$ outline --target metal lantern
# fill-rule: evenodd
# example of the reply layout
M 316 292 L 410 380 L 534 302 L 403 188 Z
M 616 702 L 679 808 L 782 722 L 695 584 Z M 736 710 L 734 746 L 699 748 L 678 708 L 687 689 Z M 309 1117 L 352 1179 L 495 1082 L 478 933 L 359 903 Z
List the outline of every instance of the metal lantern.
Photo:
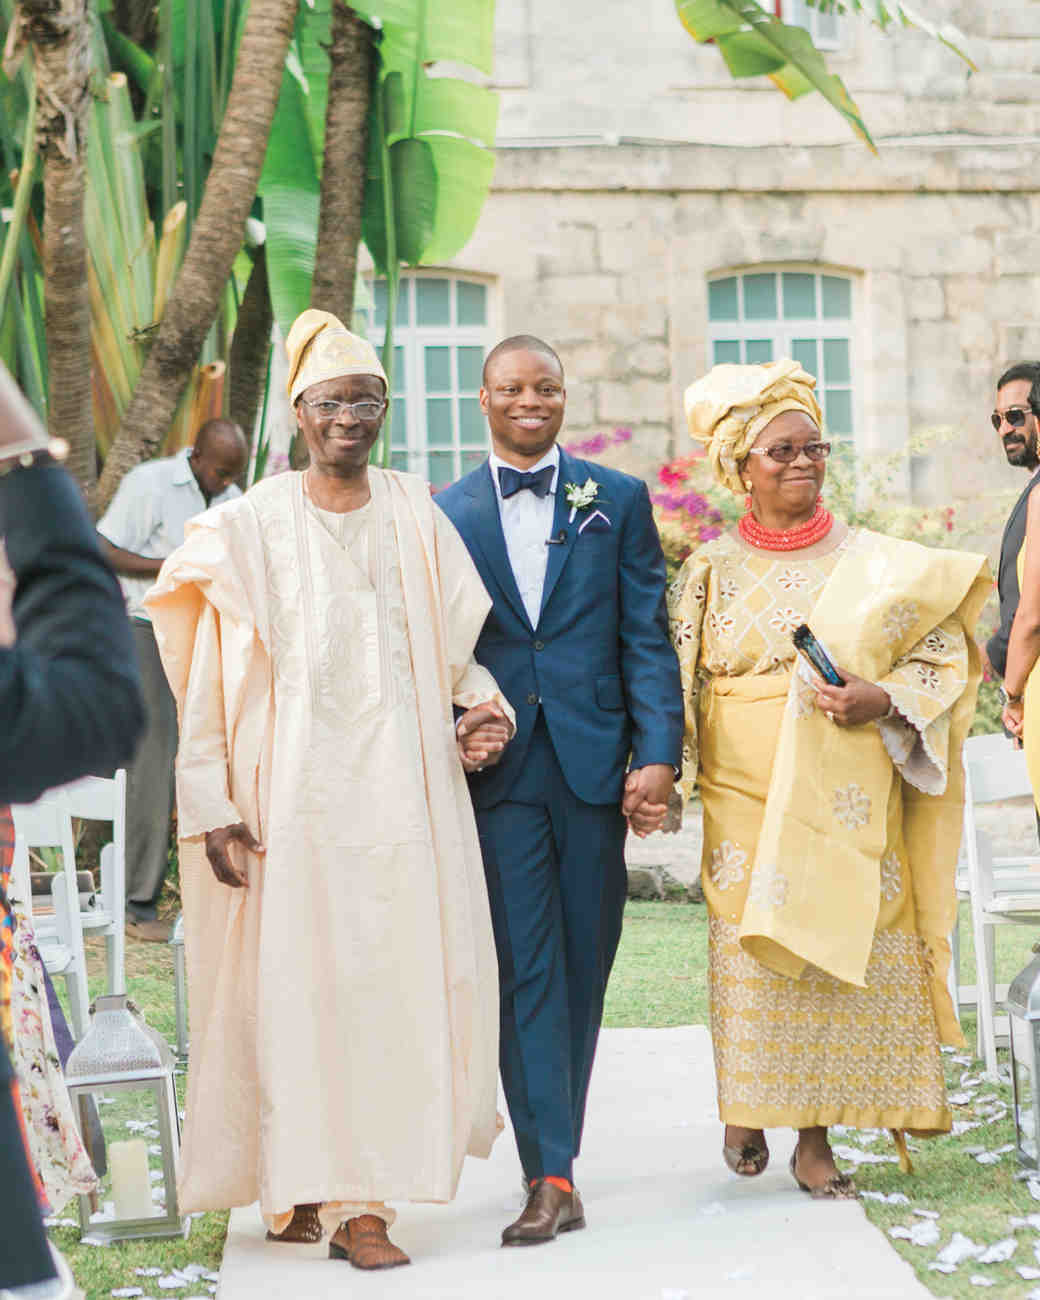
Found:
M 100 1192 L 80 1197 L 81 1232 L 104 1242 L 133 1238 L 186 1236 L 191 1221 L 178 1216 L 176 1170 L 179 1151 L 179 1126 L 174 1077 L 174 1057 L 164 1039 L 149 1027 L 124 994 L 99 997 L 91 1008 L 91 1025 L 70 1056 L 64 1073 L 80 1130 L 101 1184 Z
M 1006 1005 L 1010 1024 L 1011 1068 L 1013 1086 L 1017 1152 L 1020 1163 L 1029 1168 L 1040 1168 L 1040 1151 L 1037 1144 L 1040 1139 L 1040 942 L 1033 947 L 1034 957 L 1009 986 Z

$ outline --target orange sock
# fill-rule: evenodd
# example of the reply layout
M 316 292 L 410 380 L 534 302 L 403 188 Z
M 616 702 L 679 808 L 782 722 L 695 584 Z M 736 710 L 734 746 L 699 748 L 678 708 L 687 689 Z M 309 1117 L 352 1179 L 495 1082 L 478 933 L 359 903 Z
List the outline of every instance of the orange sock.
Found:
M 553 1176 L 546 1176 L 544 1181 L 558 1188 L 569 1195 L 573 1192 L 573 1184 L 565 1178 Z M 532 1179 L 529 1183 L 532 1187 L 537 1180 Z

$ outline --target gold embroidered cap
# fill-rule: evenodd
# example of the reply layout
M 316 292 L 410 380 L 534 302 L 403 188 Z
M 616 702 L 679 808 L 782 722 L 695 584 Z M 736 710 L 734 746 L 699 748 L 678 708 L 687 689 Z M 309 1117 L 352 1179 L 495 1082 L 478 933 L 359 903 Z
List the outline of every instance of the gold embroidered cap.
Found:
M 762 431 L 777 415 L 790 410 L 802 410 L 822 430 L 823 414 L 814 393 L 816 380 L 795 361 L 786 358 L 761 365 L 718 364 L 706 375 L 689 386 L 684 394 L 684 406 L 691 437 L 706 445 L 711 466 L 718 481 L 738 495 L 746 491 L 738 469 Z
M 388 386 L 385 372 L 373 345 L 366 339 L 349 331 L 336 316 L 330 313 L 309 308 L 298 316 L 290 329 L 286 344 L 289 360 L 287 387 L 290 402 L 294 404 L 301 393 L 314 384 L 327 380 L 352 375 L 374 375 L 382 380 L 385 392 Z

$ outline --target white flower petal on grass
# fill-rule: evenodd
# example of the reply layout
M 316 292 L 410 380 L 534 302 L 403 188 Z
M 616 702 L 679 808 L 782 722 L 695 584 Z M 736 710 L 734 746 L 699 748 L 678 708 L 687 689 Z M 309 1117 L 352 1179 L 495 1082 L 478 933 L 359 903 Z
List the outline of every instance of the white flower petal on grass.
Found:
M 965 1105 L 969 1103 L 973 1100 L 973 1095 L 970 1091 L 964 1090 L 948 1094 L 948 1100 L 951 1105 Z
M 934 1262 L 929 1265 L 930 1271 L 937 1271 L 946 1274 L 951 1274 L 957 1272 L 957 1266 L 953 1264 Z
M 1017 1266 L 1016 1271 L 1020 1277 L 1027 1281 L 1040 1279 L 1040 1269 L 1027 1265 Z
M 163 1275 L 163 1269 L 156 1267 L 138 1267 L 134 1269 L 137 1276 L 148 1277 L 159 1277 Z
M 970 1277 L 971 1284 L 977 1287 L 983 1287 L 988 1288 L 997 1285 L 996 1280 L 981 1275 L 975 1274 Z
M 973 1259 L 984 1249 L 960 1232 L 954 1232 L 950 1241 L 937 1255 L 937 1262 L 950 1263 L 957 1265 L 969 1259 Z
M 844 1145 L 835 1145 L 832 1149 L 836 1155 L 855 1164 L 869 1164 L 898 1163 L 898 1157 L 882 1155 Z
M 989 1264 L 1005 1262 L 1011 1258 L 1017 1248 L 1017 1241 L 1013 1238 L 1008 1238 L 991 1245 L 978 1255 L 977 1259 L 980 1264 Z
M 912 1212 L 916 1215 L 926 1219 L 938 1220 L 940 1217 L 940 1212 L 922 1208 L 915 1208 Z
M 910 1199 L 905 1193 L 897 1192 L 886 1194 L 875 1191 L 865 1191 L 860 1193 L 860 1198 L 873 1200 L 882 1203 L 896 1205 L 910 1204 Z
M 968 1120 L 953 1120 L 952 1131 L 953 1135 L 960 1135 L 977 1128 L 981 1126 L 980 1121 L 976 1120 L 966 1121 Z
M 1029 1177 L 1027 1184 L 1030 1194 L 1035 1201 L 1040 1201 L 1040 1182 L 1034 1177 Z
M 158 1287 L 164 1290 L 183 1289 L 188 1285 L 188 1281 L 175 1273 L 158 1278 L 157 1283 Z
M 141 1287 L 124 1287 L 115 1289 L 110 1292 L 111 1296 L 123 1300 L 131 1300 L 129 1298 L 142 1297 L 144 1293 Z

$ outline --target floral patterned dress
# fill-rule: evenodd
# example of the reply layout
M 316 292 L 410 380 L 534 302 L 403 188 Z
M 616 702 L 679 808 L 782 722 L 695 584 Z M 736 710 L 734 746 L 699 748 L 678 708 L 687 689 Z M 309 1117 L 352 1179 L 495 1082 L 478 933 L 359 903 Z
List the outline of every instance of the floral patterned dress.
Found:
M 711 1021 L 721 1118 L 728 1123 L 755 1128 L 831 1125 L 938 1131 L 950 1129 L 926 952 L 917 932 L 901 815 L 905 780 L 922 789 L 937 776 L 933 760 L 949 739 L 949 711 L 964 692 L 969 666 L 964 629 L 953 619 L 933 630 L 899 659 L 883 683 L 898 713 L 879 724 L 895 772 L 887 807 L 887 843 L 878 874 L 877 918 L 864 988 L 846 983 L 810 964 L 797 979 L 780 974 L 757 961 L 740 942 L 739 930 L 748 900 L 757 907 L 783 907 L 789 882 L 775 871 L 753 869 L 779 733 L 797 659 L 790 634 L 810 613 L 846 548 L 860 544 L 852 531 L 836 546 L 830 541 L 794 554 L 757 551 L 729 532 L 689 557 L 670 593 L 673 638 L 680 661 L 686 710 L 683 788 L 687 797 L 698 783 L 704 802 L 703 884 L 709 909 Z M 853 830 L 870 816 L 855 782 L 834 793 L 833 817 Z M 796 675 L 791 708 L 813 710 L 814 691 Z M 821 901 L 817 924 L 827 926 L 827 908 Z M 821 860 L 812 869 L 824 874 L 835 865 Z
M 58 1214 L 73 1196 L 91 1192 L 97 1185 L 96 1175 L 77 1131 L 55 1043 L 48 1006 L 43 967 L 30 922 L 22 915 L 17 901 L 7 899 L 12 862 L 13 829 L 6 809 L 0 809 L 0 902 L 7 905 L 0 912 L 0 1032 L 4 1036 L 15 1072 L 30 1158 L 49 1213 Z

